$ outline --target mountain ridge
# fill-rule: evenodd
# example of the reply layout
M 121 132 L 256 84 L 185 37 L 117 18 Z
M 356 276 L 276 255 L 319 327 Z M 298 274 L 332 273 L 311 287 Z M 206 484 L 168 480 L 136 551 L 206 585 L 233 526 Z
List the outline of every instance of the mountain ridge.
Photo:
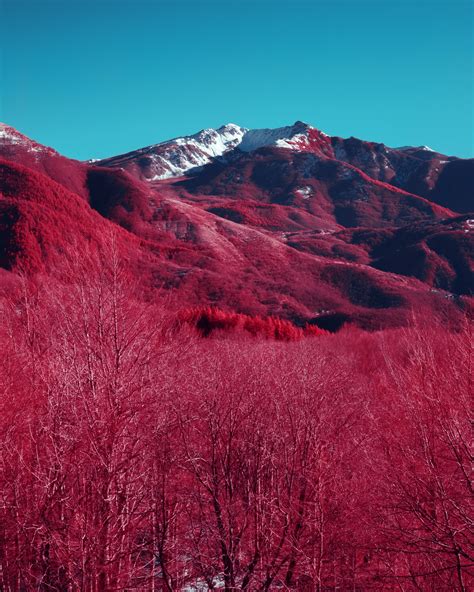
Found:
M 177 138 L 108 158 L 95 160 L 94 165 L 101 166 L 123 168 L 139 179 L 149 182 L 191 175 L 200 171 L 206 166 L 222 159 L 226 161 L 241 157 L 243 153 L 253 152 L 267 148 L 283 149 L 312 154 L 319 158 L 335 160 L 356 168 L 368 175 L 376 182 L 388 183 L 394 188 L 431 200 L 443 207 L 462 212 L 473 210 L 471 188 L 474 184 L 474 160 L 444 155 L 425 146 L 391 148 L 382 143 L 364 141 L 353 137 L 345 138 L 328 135 L 307 123 L 298 120 L 293 125 L 274 129 L 248 129 L 230 123 L 219 128 L 202 130 L 196 134 Z M 455 169 L 463 169 L 464 180 L 460 181 L 454 209 L 450 207 L 451 196 L 446 196 L 445 186 L 449 187 L 449 193 L 453 193 L 451 177 L 459 177 Z M 230 142 L 223 142 L 214 138 L 221 133 L 226 134 L 230 131 Z
M 413 308 L 421 308 L 436 316 L 447 308 L 454 319 L 472 309 L 473 277 L 473 232 L 472 195 L 467 188 L 474 162 L 445 156 L 419 147 L 394 150 L 376 143 L 330 137 L 300 121 L 293 126 L 251 133 L 244 150 L 238 148 L 249 132 L 232 124 L 221 128 L 225 141 L 206 130 L 193 136 L 207 142 L 208 162 L 175 177 L 147 180 L 142 162 L 144 149 L 103 161 L 89 162 L 74 161 L 32 141 L 10 128 L 0 138 L 0 153 L 5 173 L 30 180 L 10 195 L 5 193 L 5 179 L 0 185 L 3 212 L 15 212 L 21 232 L 8 230 L 9 242 L 20 234 L 24 243 L 3 248 L 2 267 L 13 274 L 18 261 L 25 265 L 31 251 L 21 245 L 38 244 L 33 259 L 54 274 L 50 250 L 60 254 L 65 248 L 60 233 L 88 242 L 92 236 L 97 248 L 102 248 L 98 237 L 119 225 L 134 273 L 139 274 L 153 293 L 160 287 L 173 293 L 178 307 L 217 306 L 242 314 L 279 316 L 299 324 L 312 323 L 332 330 L 349 321 L 371 329 L 408 323 Z M 81 214 L 82 231 L 69 211 L 70 191 L 81 197 L 91 214 Z M 54 204 L 55 215 L 40 216 L 42 204 L 54 203 L 47 196 L 58 193 L 47 177 L 67 190 Z M 445 172 L 449 165 L 450 192 L 439 190 L 439 180 L 449 187 Z M 189 150 L 187 140 L 175 142 L 174 148 Z M 36 183 L 34 205 L 25 205 Z M 65 227 L 50 229 L 47 218 Z M 417 184 L 425 190 L 418 193 L 407 191 Z M 16 163 L 25 169 L 10 171 Z M 41 174 L 41 178 L 29 174 L 29 169 Z M 459 162 L 464 168 L 458 175 Z M 463 189 L 458 200 L 457 188 Z

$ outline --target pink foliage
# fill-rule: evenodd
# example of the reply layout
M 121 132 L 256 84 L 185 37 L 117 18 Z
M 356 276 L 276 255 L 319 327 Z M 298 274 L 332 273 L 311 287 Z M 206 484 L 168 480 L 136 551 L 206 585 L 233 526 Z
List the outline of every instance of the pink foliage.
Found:
M 257 337 L 274 339 L 280 341 L 294 341 L 302 339 L 306 336 L 315 336 L 327 334 L 327 332 L 315 326 L 308 325 L 304 328 L 297 327 L 289 321 L 271 317 L 253 317 L 248 315 L 225 311 L 213 307 L 197 308 L 181 311 L 178 315 L 178 322 L 187 323 L 196 328 L 201 335 L 208 336 L 216 331 L 229 333 L 245 332 Z
M 472 327 L 467 323 L 456 331 L 414 324 L 412 328 L 370 334 L 352 326 L 328 336 L 313 328 L 299 329 L 280 319 L 254 318 L 213 309 L 194 309 L 181 313 L 181 329 L 172 324 L 165 303 L 142 302 L 141 290 L 110 250 L 107 259 L 90 253 L 82 263 L 89 275 L 69 273 L 70 282 L 24 280 L 0 302 L 3 322 L 0 328 L 0 346 L 5 359 L 0 371 L 0 588 L 5 591 L 40 590 L 103 592 L 111 590 L 176 591 L 196 586 L 231 591 L 311 590 L 450 591 L 466 592 L 474 585 L 473 540 L 470 532 L 473 510 L 472 485 L 469 478 L 471 433 L 468 419 L 472 396 Z M 203 339 L 188 327 L 205 323 L 206 333 L 220 330 L 221 339 Z

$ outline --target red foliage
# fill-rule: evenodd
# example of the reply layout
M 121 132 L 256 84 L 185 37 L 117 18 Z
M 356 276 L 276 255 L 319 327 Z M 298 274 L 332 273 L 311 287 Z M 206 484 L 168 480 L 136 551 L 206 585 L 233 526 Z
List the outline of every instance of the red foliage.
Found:
M 298 327 L 289 321 L 273 317 L 252 316 L 225 311 L 212 307 L 196 308 L 180 311 L 178 315 L 178 322 L 189 324 L 197 329 L 200 334 L 206 337 L 217 331 L 228 333 L 246 332 L 255 337 L 273 339 L 279 341 L 296 341 L 308 336 L 315 336 L 324 335 L 328 332 L 316 326 L 307 325 L 303 328 Z
M 255 592 L 294 591 L 466 592 L 474 586 L 472 459 L 472 324 L 462 313 L 470 307 L 472 227 L 469 216 L 442 218 L 452 213 L 386 182 L 408 158 L 429 163 L 431 156 L 387 152 L 383 146 L 311 136 L 313 153 L 267 149 L 210 166 L 190 181 L 143 186 L 123 172 L 68 163 L 53 151 L 25 151 L 26 166 L 0 161 L 0 266 L 0 315 L 0 590 L 5 591 L 109 592 L 118 590 L 165 591 L 200 589 Z M 449 188 L 457 168 L 469 179 L 470 166 L 452 164 L 438 185 Z M 346 150 L 346 164 L 332 158 L 332 151 Z M 174 293 L 179 304 L 163 297 L 161 286 Z M 13 148 L 6 156 L 13 162 L 22 155 Z M 356 325 L 384 330 L 368 334 Z M 410 321 L 410 329 L 387 330 Z M 392 174 L 379 164 L 389 158 Z M 372 228 L 342 229 L 364 223 Z M 210 306 L 214 301 L 230 310 Z
M 300 150 L 305 151 L 310 151 L 316 154 L 332 158 L 335 157 L 334 151 L 330 137 L 313 128 L 307 132 L 307 139 L 303 139 L 302 141 L 292 141 L 291 144 L 297 145 Z
M 64 157 L 53 149 L 42 145 L 27 137 L 12 128 L 7 128 L 7 134 L 16 137 L 15 141 L 11 142 L 7 139 L 0 138 L 0 158 L 25 166 L 52 179 L 70 191 L 75 193 L 83 198 L 87 198 L 86 177 L 88 164 Z
M 227 592 L 283 590 L 364 590 L 420 592 L 444 591 L 465 592 L 474 584 L 473 544 L 470 534 L 473 510 L 469 416 L 472 394 L 472 326 L 455 332 L 429 327 L 369 334 L 353 327 L 326 338 L 294 340 L 290 325 L 277 319 L 255 319 L 214 310 L 187 311 L 187 319 L 202 319 L 228 331 L 243 327 L 240 339 L 200 339 L 184 327 L 170 332 L 162 304 L 144 304 L 130 275 L 123 271 L 113 250 L 107 260 L 88 262 L 89 273 L 66 286 L 47 278 L 34 284 L 27 281 L 1 301 L 0 348 L 5 357 L 0 372 L 0 586 L 2 590 L 110 591 L 115 590 L 171 591 L 202 586 Z
M 2 181 L 0 196 L 0 228 L 2 237 L 0 244 L 0 265 L 9 270 L 20 268 L 29 273 L 33 273 L 45 270 L 53 274 L 58 258 L 63 263 L 67 260 L 74 263 L 78 258 L 78 254 L 84 255 L 88 251 L 95 251 L 105 247 L 111 240 L 115 241 L 121 258 L 134 260 L 141 255 L 137 238 L 124 232 L 92 210 L 86 201 L 45 176 L 23 166 L 0 160 L 0 174 Z
M 151 212 L 148 198 L 149 190 L 139 182 L 131 177 L 125 171 L 95 167 L 89 167 L 87 175 L 87 186 L 89 193 L 89 201 L 92 208 L 98 211 L 101 215 L 118 223 L 129 230 L 140 233 L 140 225 L 150 220 Z
M 472 277 L 471 257 L 473 234 L 469 229 L 469 217 L 460 218 L 421 197 L 407 192 L 380 172 L 385 158 L 396 168 L 431 161 L 423 151 L 423 156 L 386 149 L 383 145 L 331 138 L 312 130 L 309 149 L 303 151 L 268 148 L 249 154 L 234 154 L 225 162 L 218 161 L 187 180 L 144 183 L 132 178 L 136 153 L 118 160 L 129 172 L 71 161 L 23 137 L 18 143 L 1 145 L 2 154 L 11 161 L 22 161 L 33 169 L 19 168 L 12 187 L 12 174 L 2 168 L 5 187 L 1 208 L 2 235 L 0 264 L 11 271 L 17 264 L 30 271 L 45 269 L 54 273 L 53 257 L 99 247 L 117 224 L 129 232 L 118 232 L 117 239 L 136 277 L 144 278 L 152 293 L 164 286 L 181 307 L 218 305 L 254 317 L 279 317 L 303 326 L 307 323 L 333 327 L 331 319 L 342 318 L 370 329 L 408 324 L 412 310 L 422 306 L 432 317 L 448 316 L 455 322 L 471 307 Z M 452 166 L 451 187 L 458 171 L 469 176 L 469 165 Z M 100 215 L 87 207 L 86 200 Z M 75 194 L 85 197 L 82 203 Z

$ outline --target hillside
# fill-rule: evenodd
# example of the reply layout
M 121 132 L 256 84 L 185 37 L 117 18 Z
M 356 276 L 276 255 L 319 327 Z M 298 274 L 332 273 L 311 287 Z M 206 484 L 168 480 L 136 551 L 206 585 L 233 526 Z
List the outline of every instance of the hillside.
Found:
M 274 130 L 248 130 L 232 124 L 88 164 L 71 160 L 3 125 L 0 137 L 2 226 L 3 232 L 1 266 L 11 274 L 19 267 L 55 274 L 50 251 L 61 252 L 71 245 L 97 244 L 115 228 L 121 227 L 119 242 L 127 253 L 125 260 L 149 294 L 166 288 L 178 309 L 212 305 L 235 313 L 281 317 L 300 325 L 313 324 L 334 330 L 347 321 L 369 329 L 407 324 L 413 311 L 421 308 L 434 318 L 446 314 L 454 321 L 472 310 L 473 278 L 473 203 L 470 182 L 474 161 L 444 156 L 424 147 L 391 149 L 382 144 L 330 137 L 303 122 Z

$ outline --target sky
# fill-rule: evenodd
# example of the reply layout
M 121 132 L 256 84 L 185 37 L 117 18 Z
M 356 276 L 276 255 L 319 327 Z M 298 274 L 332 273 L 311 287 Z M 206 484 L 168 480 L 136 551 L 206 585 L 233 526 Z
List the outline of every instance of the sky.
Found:
M 70 157 L 82 159 L 106 157 L 230 122 L 247 127 L 280 127 L 302 119 L 329 134 L 382 142 L 390 146 L 427 145 L 445 154 L 474 157 L 474 78 L 473 2 L 464 0 L 215 0 L 49 0 L 0 0 L 0 120 Z

